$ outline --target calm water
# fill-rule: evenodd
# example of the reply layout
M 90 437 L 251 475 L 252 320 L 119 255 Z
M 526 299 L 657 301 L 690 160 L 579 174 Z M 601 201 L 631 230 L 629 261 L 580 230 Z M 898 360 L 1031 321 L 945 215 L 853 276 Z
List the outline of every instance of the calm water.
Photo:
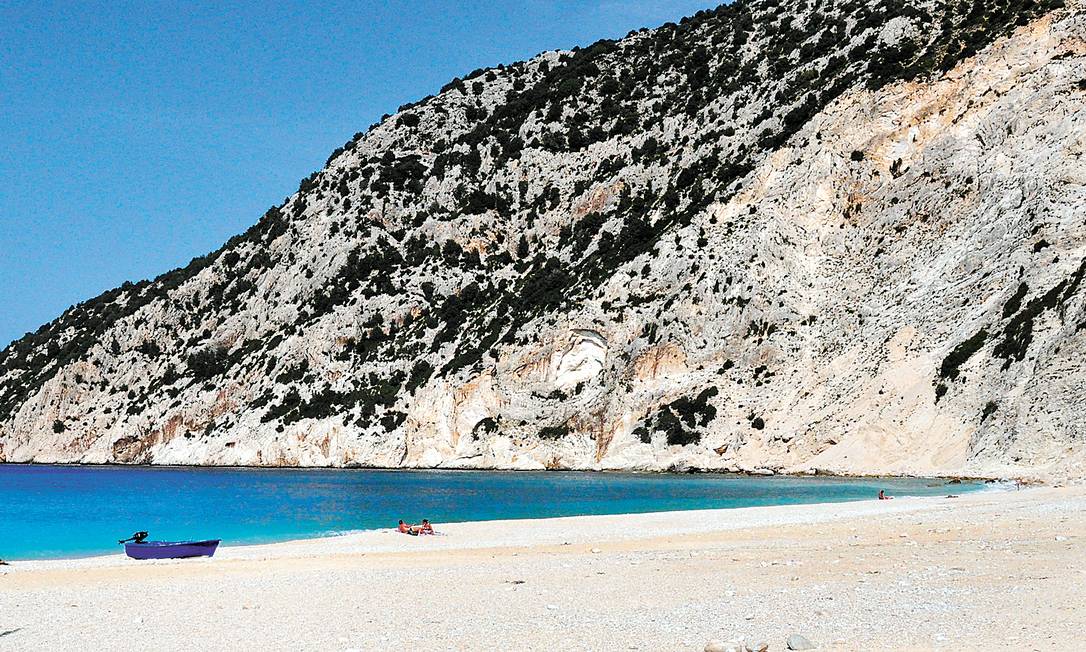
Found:
M 414 522 L 426 517 L 438 522 L 607 514 L 874 499 L 880 487 L 895 495 L 942 495 L 978 489 L 981 485 L 966 484 L 949 487 L 940 480 L 894 479 L 757 478 L 723 475 L 650 475 L 566 472 L 524 473 L 513 472 L 328 470 L 322 469 L 209 469 L 128 467 L 68 467 L 41 465 L 0 465 L 0 559 L 74 557 L 120 551 L 115 540 L 145 529 L 156 539 L 221 538 L 225 545 L 261 543 L 394 526 L 399 518 Z

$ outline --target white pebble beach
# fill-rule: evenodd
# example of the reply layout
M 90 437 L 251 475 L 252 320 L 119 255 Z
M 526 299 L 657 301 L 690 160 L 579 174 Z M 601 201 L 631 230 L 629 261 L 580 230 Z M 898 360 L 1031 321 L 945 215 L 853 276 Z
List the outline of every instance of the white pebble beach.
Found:
M 980 491 L 955 498 L 900 498 L 896 500 L 436 525 L 441 536 L 411 537 L 386 530 L 257 546 L 223 546 L 213 559 L 140 562 L 117 555 L 85 559 L 18 562 L 0 568 L 0 649 L 320 650 L 703 650 L 709 641 L 765 640 L 771 650 L 784 650 L 787 637 L 798 633 L 823 649 L 1075 649 L 1086 624 L 1086 494 L 1084 487 Z

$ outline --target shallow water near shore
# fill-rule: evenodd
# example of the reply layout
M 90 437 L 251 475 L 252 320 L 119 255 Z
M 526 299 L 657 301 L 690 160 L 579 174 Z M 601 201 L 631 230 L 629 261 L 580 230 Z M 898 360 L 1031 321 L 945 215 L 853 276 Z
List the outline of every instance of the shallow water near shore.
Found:
M 753 477 L 716 474 L 681 475 L 620 473 L 356 470 L 18 465 L 0 465 L 0 558 L 17 560 L 87 556 L 121 551 L 116 541 L 138 530 L 147 530 L 155 540 L 221 538 L 224 545 L 265 543 L 329 535 L 348 531 L 394 527 L 400 518 L 412 523 L 427 517 L 436 522 L 471 521 L 818 503 L 873 499 L 881 488 L 896 496 L 936 496 L 978 490 L 983 483 L 950 484 L 942 479 Z

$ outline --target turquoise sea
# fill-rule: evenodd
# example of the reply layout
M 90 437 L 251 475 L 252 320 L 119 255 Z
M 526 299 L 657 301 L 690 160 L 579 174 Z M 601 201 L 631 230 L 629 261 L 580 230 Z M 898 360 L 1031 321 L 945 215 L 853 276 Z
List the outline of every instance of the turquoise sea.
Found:
M 251 544 L 321 536 L 355 530 L 394 527 L 400 517 L 412 523 L 427 517 L 436 522 L 529 518 L 863 500 L 875 499 L 879 488 L 892 495 L 943 495 L 980 489 L 982 483 L 948 484 L 944 480 L 887 478 L 870 479 L 758 477 L 709 474 L 683 475 L 565 472 L 398 471 L 360 470 L 16 465 L 0 465 L 0 558 L 9 560 L 72 557 L 121 552 L 116 540 L 145 529 L 156 539 L 222 538 L 224 545 Z

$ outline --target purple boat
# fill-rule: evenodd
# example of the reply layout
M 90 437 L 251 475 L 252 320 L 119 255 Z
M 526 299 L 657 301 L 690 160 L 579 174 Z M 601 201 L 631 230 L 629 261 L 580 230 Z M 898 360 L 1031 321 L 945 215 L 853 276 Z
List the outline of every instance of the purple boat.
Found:
M 141 560 L 154 559 L 169 559 L 199 557 L 203 556 L 212 557 L 221 540 L 183 541 L 172 542 L 166 541 L 146 541 L 147 532 L 138 532 L 128 539 L 118 541 L 125 545 L 125 552 L 128 557 Z

